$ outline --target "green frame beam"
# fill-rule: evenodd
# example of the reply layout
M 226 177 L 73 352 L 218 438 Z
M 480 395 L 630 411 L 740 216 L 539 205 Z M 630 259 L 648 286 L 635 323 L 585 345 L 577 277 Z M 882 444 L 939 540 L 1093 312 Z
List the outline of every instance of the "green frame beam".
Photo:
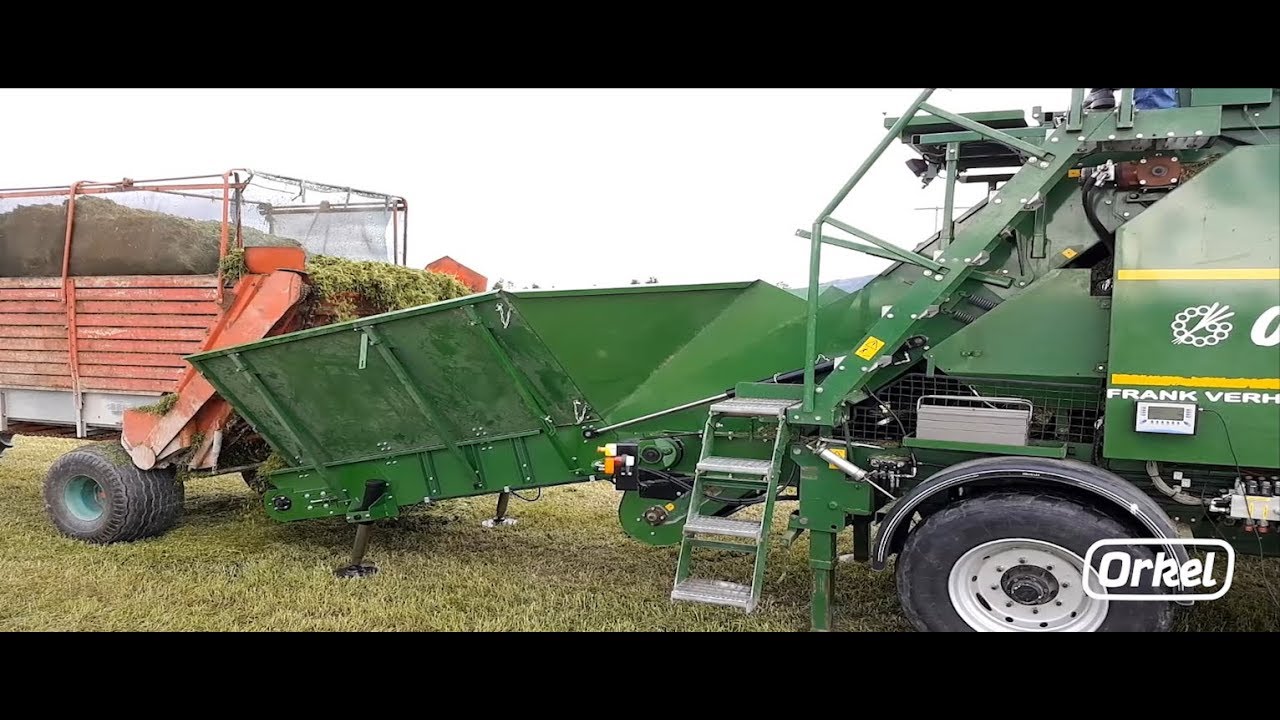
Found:
M 945 251 L 954 238 L 954 204 L 955 188 L 958 175 L 959 142 L 952 141 L 947 144 L 945 157 L 946 167 L 946 176 L 943 225 L 938 246 Z
M 900 261 L 910 263 L 936 271 L 942 270 L 944 266 L 917 253 L 911 252 L 860 229 L 831 217 L 825 219 L 825 223 L 859 238 L 869 241 L 882 250 Z
M 1120 90 L 1119 115 L 1117 122 L 1117 128 L 1122 130 L 1132 128 L 1134 124 L 1134 88 L 1123 88 Z
M 938 108 L 927 103 L 921 103 L 920 109 L 967 129 L 991 140 L 1036 157 L 1052 157 L 1052 153 L 1035 144 L 1023 140 L 1005 132 L 990 127 L 966 117 Z
M 823 244 L 829 245 L 870 255 L 895 262 L 901 262 L 931 269 L 936 271 L 942 269 L 942 265 L 923 256 L 917 256 L 913 258 L 906 258 L 897 253 L 887 251 L 875 246 L 867 245 L 829 236 L 824 234 L 820 239 Z M 796 235 L 811 240 L 811 232 L 803 230 L 798 230 Z
M 976 132 L 965 130 L 927 134 L 919 137 L 915 145 L 941 145 L 954 142 L 958 143 L 973 142 L 983 140 L 984 136 Z M 1019 139 L 1038 140 L 1043 140 L 1049 128 L 1042 126 L 1034 126 L 1026 128 L 1013 128 L 999 131 Z
M 829 245 L 855 251 L 895 262 L 901 262 L 932 269 L 932 265 L 943 268 L 941 264 L 917 253 L 913 258 L 902 258 L 873 246 L 824 235 L 821 240 L 823 244 Z M 1003 287 L 1011 287 L 1013 283 L 1013 278 L 1003 275 L 998 275 L 981 271 L 974 271 L 973 278 L 985 284 Z M 811 232 L 800 229 L 795 232 L 797 236 L 806 239 L 811 239 Z
M 1072 92 L 1067 121 L 1066 128 L 1068 132 L 1079 132 L 1083 127 L 1083 117 L 1084 119 L 1083 107 L 1085 92 L 1084 88 L 1072 88 Z
M 1066 444 L 1056 446 L 1030 445 L 1023 446 L 924 439 L 913 437 L 903 438 L 902 445 L 909 448 L 944 450 L 993 455 L 1010 455 L 1064 459 L 1068 456 Z

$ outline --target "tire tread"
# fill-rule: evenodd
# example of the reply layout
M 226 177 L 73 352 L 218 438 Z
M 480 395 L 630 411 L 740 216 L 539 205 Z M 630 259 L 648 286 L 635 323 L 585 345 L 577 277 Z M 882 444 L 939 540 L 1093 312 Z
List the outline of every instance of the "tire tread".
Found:
M 117 451 L 98 445 L 90 445 L 71 451 L 58 458 L 49 469 L 44 485 L 44 503 L 46 512 L 60 532 L 71 537 L 99 544 L 132 541 L 163 534 L 177 523 L 182 513 L 185 489 L 170 470 L 141 470 L 131 463 L 117 462 Z M 78 474 L 92 477 L 107 490 L 108 501 L 104 509 L 105 521 L 93 528 L 78 527 L 65 508 L 61 497 L 65 483 Z

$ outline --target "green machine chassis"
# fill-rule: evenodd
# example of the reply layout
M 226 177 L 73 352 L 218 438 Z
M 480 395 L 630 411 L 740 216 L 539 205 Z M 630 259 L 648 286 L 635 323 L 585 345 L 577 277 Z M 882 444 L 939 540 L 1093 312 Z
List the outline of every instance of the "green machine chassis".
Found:
M 264 506 L 279 521 L 341 516 L 360 527 L 353 567 L 359 568 L 371 523 L 423 503 L 470 495 L 499 494 L 498 521 L 511 491 L 603 479 L 623 490 L 618 516 L 625 532 L 644 543 L 682 546 L 672 598 L 753 609 L 760 597 L 775 501 L 799 500 L 788 520 L 789 538 L 809 532 L 813 628 L 829 629 L 839 533 L 852 526 L 853 556 L 881 568 L 906 545 L 913 521 L 984 492 L 1034 489 L 1100 513 L 1133 537 L 1222 536 L 1254 552 L 1280 553 L 1267 513 L 1280 505 L 1280 353 L 1274 307 L 1280 306 L 1280 103 L 1272 89 L 1183 90 L 1181 108 L 1138 111 L 1127 88 L 1114 109 L 1087 112 L 1080 89 L 1066 112 L 1035 111 L 1033 126 L 1018 112 L 954 114 L 928 104 L 928 89 L 889 127 L 876 149 L 800 237 L 810 240 L 810 282 L 804 300 L 763 283 L 552 292 L 488 293 L 196 355 L 189 360 L 290 465 L 270 474 Z M 911 252 L 831 216 L 895 138 L 913 147 L 946 184 L 946 218 L 952 218 L 955 182 L 987 182 L 989 197 Z M 919 437 L 934 402 L 953 411 L 1026 409 L 1022 440 Z M 822 247 L 851 249 L 895 262 L 858 293 L 818 292 Z M 1139 402 L 1188 400 L 1199 414 L 1194 435 L 1150 434 L 1136 429 Z M 696 554 L 709 551 L 752 554 L 751 575 L 740 583 L 696 577 Z M 1012 168 L 1010 175 L 974 174 L 971 169 Z

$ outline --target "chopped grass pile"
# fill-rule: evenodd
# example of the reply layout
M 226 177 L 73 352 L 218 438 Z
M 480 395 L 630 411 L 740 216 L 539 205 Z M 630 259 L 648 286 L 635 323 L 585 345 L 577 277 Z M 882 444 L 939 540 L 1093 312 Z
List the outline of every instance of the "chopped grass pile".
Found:
M 308 259 L 307 268 L 313 289 L 321 300 L 332 305 L 342 319 L 350 319 L 358 315 L 368 314 L 366 309 L 376 313 L 393 311 L 468 295 L 472 291 L 451 275 L 398 266 L 382 262 L 348 260 L 331 256 L 316 255 Z
M 257 468 L 258 474 L 264 476 L 274 471 L 284 469 L 289 466 L 282 456 L 273 451 Z
M 654 548 L 626 537 L 616 523 L 617 494 L 607 482 L 550 488 L 537 503 L 513 502 L 510 512 L 520 523 L 498 529 L 481 528 L 480 521 L 493 515 L 494 496 L 434 503 L 377 525 L 368 557 L 382 572 L 362 580 L 337 580 L 331 570 L 347 563 L 354 528 L 341 519 L 279 524 L 267 518 L 259 500 L 236 475 L 188 481 L 184 519 L 166 536 L 133 543 L 95 547 L 60 536 L 43 516 L 40 482 L 51 461 L 83 441 L 18 436 L 15 448 L 0 458 L 0 564 L 6 571 L 0 590 L 0 630 L 311 631 L 807 631 L 810 581 L 807 541 L 803 537 L 788 548 L 779 541 L 788 513 L 777 513 L 762 602 L 751 616 L 729 608 L 669 602 L 677 548 Z M 1179 612 L 1178 631 L 1279 631 L 1280 615 L 1264 584 L 1280 585 L 1280 560 L 1239 556 L 1233 586 L 1226 596 Z M 841 564 L 837 570 L 835 624 L 841 631 L 900 631 L 910 629 L 898 606 L 893 572 L 875 572 L 856 564 Z M 710 559 L 709 575 L 732 577 L 750 558 L 735 555 L 724 560 Z
M 218 266 L 222 222 L 193 220 L 165 213 L 128 207 L 99 196 L 88 195 L 76 197 L 70 273 L 76 275 L 213 274 Z M 22 205 L 0 215 L 0 276 L 56 276 L 61 274 L 66 230 L 67 200 L 57 203 Z M 296 241 L 267 234 L 244 226 L 241 231 L 245 246 L 298 245 Z
M 403 309 L 468 295 L 472 291 L 452 275 L 398 266 L 386 262 L 351 260 L 333 256 L 313 255 L 307 259 L 307 269 L 315 302 L 325 307 L 317 315 L 330 322 L 350 320 L 362 316 Z M 226 283 L 233 284 L 247 272 L 243 251 L 232 251 L 222 260 L 221 269 Z
M 155 403 L 136 407 L 135 410 L 146 413 L 158 416 L 163 416 L 169 413 L 177 403 L 178 397 L 176 393 L 166 393 Z

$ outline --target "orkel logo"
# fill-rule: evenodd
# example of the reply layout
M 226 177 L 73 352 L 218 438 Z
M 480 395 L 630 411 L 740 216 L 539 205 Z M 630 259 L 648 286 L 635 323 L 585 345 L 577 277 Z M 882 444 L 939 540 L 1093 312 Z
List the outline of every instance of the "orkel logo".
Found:
M 1234 549 L 1223 539 L 1177 539 L 1145 538 L 1141 539 L 1108 539 L 1095 542 L 1088 550 L 1084 559 L 1084 592 L 1091 598 L 1112 601 L 1169 601 L 1169 595 L 1162 593 L 1125 593 L 1124 589 L 1149 588 L 1185 589 L 1176 599 L 1202 601 L 1213 600 L 1223 597 L 1231 586 L 1235 561 Z M 1190 555 L 1196 548 L 1204 551 L 1203 559 L 1193 557 L 1181 563 L 1176 556 L 1170 556 L 1166 548 L 1171 546 L 1186 546 Z M 1123 548 L 1142 545 L 1159 547 L 1153 558 L 1136 557 Z M 1093 562 L 1095 555 L 1100 555 L 1096 567 Z M 1198 587 L 1204 592 L 1194 592 Z

